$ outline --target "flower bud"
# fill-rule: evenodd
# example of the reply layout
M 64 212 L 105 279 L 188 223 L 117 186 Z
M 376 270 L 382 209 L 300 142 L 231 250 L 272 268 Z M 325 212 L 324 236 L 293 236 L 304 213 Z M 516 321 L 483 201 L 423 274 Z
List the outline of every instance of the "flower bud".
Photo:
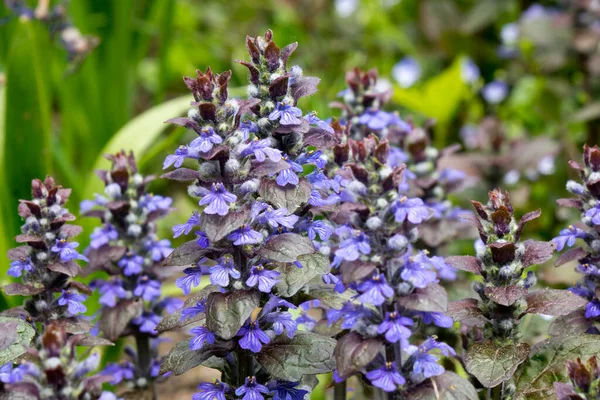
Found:
M 387 243 L 387 246 L 392 249 L 398 251 L 405 249 L 408 244 L 408 241 L 406 237 L 400 234 L 396 234 L 389 239 Z
M 236 176 L 236 174 L 238 174 L 240 170 L 240 162 L 236 159 L 231 158 L 225 163 L 224 170 L 225 176 L 232 177 Z
M 199 168 L 199 178 L 201 181 L 210 182 L 217 180 L 220 175 L 220 169 L 218 163 L 210 161 L 212 162 L 206 162 L 201 164 Z
M 584 186 L 572 180 L 569 180 L 566 185 L 566 189 L 570 192 L 577 195 L 584 195 L 584 194 L 586 190 Z
M 251 193 L 255 193 L 258 189 L 259 185 L 259 181 L 256 179 L 252 179 L 244 182 L 241 186 L 240 190 L 245 194 Z
M 140 225 L 134 224 L 133 224 L 129 226 L 127 230 L 127 234 L 130 236 L 136 237 L 140 235 L 142 233 L 142 229 Z
M 379 229 L 382 225 L 382 221 L 380 217 L 374 216 L 375 217 L 370 217 L 366 222 L 366 224 L 367 228 L 371 230 L 375 230 Z

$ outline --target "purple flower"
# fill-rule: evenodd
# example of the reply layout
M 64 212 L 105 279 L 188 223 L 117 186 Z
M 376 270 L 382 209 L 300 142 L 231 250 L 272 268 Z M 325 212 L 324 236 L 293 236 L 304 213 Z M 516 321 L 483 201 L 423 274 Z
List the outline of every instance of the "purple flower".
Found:
M 408 339 L 412 333 L 408 326 L 412 326 L 414 323 L 412 319 L 400 315 L 396 312 L 389 313 L 388 311 L 383 322 L 378 327 L 377 333 L 384 334 L 387 341 L 391 343 L 395 343 L 402 339 Z
M 212 149 L 214 144 L 219 144 L 223 141 L 221 137 L 210 127 L 206 128 L 208 129 L 203 129 L 198 138 L 194 139 L 190 144 L 190 147 L 200 152 L 205 153 Z
M 200 350 L 205 342 L 209 344 L 213 344 L 215 340 L 215 337 L 213 333 L 209 331 L 206 327 L 202 326 L 198 326 L 190 329 L 190 334 L 195 335 L 190 341 L 190 345 L 189 346 L 191 350 Z
M 302 116 L 302 111 L 298 108 L 284 102 L 279 102 L 277 105 L 275 110 L 270 113 L 269 118 L 272 121 L 279 120 L 281 125 L 297 125 L 301 123 L 301 119 L 297 118 Z
M 264 396 L 261 394 L 265 394 L 269 393 L 269 389 L 266 386 L 259 384 L 254 376 L 245 378 L 245 384 L 236 389 L 235 394 L 239 397 L 243 395 L 242 400 L 264 400 Z
M 299 217 L 293 214 L 289 214 L 287 208 L 280 208 L 276 210 L 269 206 L 269 208 L 262 214 L 258 217 L 258 221 L 263 224 L 267 224 L 274 228 L 281 226 L 285 227 L 289 229 L 293 229 Z
M 478 66 L 474 62 L 471 58 L 467 57 L 462 60 L 461 65 L 461 77 L 465 83 L 472 83 L 479 79 L 480 75 L 480 71 Z
M 101 206 L 105 205 L 108 201 L 104 196 L 97 194 L 94 195 L 94 200 L 85 200 L 80 203 L 80 213 L 84 213 L 96 206 Z
M 276 335 L 281 335 L 285 331 L 289 338 L 293 338 L 296 332 L 297 328 L 297 324 L 294 320 L 292 316 L 289 312 L 273 312 L 265 316 L 265 319 L 273 324 L 272 327 L 273 330 Z
M 203 272 L 202 267 L 193 267 L 189 268 L 185 268 L 183 272 L 187 275 L 182 277 L 177 278 L 176 282 L 176 286 L 183 290 L 185 296 L 189 294 L 192 286 L 197 287 L 200 283 Z
M 150 301 L 161 296 L 161 283 L 158 281 L 149 279 L 147 276 L 143 276 L 138 279 L 137 285 L 134 291 L 134 295 L 142 298 L 146 301 Z
M 313 125 L 317 127 L 330 133 L 334 133 L 334 131 L 332 127 L 326 122 L 320 119 L 316 116 L 316 112 L 312 112 L 303 117 L 310 125 Z
M 144 311 L 141 316 L 132 320 L 132 323 L 139 326 L 140 332 L 151 333 L 156 333 L 155 329 L 157 325 L 161 322 L 162 318 L 158 315 L 152 312 L 148 311 Z
M 86 257 L 80 254 L 74 249 L 80 245 L 76 242 L 68 242 L 63 239 L 57 239 L 54 245 L 50 250 L 55 253 L 59 253 L 60 259 L 63 262 L 67 262 L 78 259 L 80 260 L 89 261 Z
M 560 231 L 558 236 L 552 239 L 552 242 L 556 244 L 556 251 L 562 251 L 565 246 L 572 247 L 575 243 L 578 238 L 586 238 L 586 233 L 582 230 L 573 226 L 569 226 L 568 228 Z
M 112 385 L 116 385 L 124 381 L 130 381 L 134 379 L 135 373 L 135 369 L 134 365 L 130 362 L 123 362 L 119 364 L 112 363 L 107 365 L 100 375 L 110 376 L 114 379 L 110 382 Z
M 321 149 L 316 151 L 312 151 L 307 153 L 303 153 L 296 158 L 296 162 L 299 164 L 314 164 L 318 168 L 323 168 L 326 166 L 327 162 L 326 158 L 324 158 Z M 314 172 L 319 172 L 321 171 L 315 170 Z
M 266 293 L 270 293 L 273 286 L 278 282 L 277 278 L 280 274 L 279 272 L 266 269 L 261 265 L 253 266 L 250 272 L 250 277 L 246 281 L 246 285 L 250 287 L 255 287 L 258 283 L 258 289 L 262 292 Z
M 375 274 L 373 277 L 359 284 L 357 289 L 361 294 L 358 298 L 359 302 L 372 304 L 378 306 L 384 303 L 386 300 L 394 295 L 394 291 L 387 283 L 383 274 Z
M 347 261 L 355 261 L 360 257 L 361 253 L 366 255 L 371 253 L 371 248 L 369 242 L 369 237 L 359 230 L 352 230 L 349 237 L 341 242 L 338 249 L 336 250 L 335 255 L 340 258 Z
M 420 374 L 427 378 L 440 375 L 444 372 L 444 368 L 436 362 L 440 359 L 436 356 L 429 354 L 429 351 L 437 349 L 447 356 L 452 355 L 457 355 L 451 347 L 446 344 L 441 342 L 436 342 L 433 338 L 429 338 L 416 348 L 408 349 L 414 353 L 410 356 L 413 360 L 413 371 L 418 374 Z
M 120 279 L 115 279 L 111 281 L 94 281 L 92 287 L 97 287 L 101 296 L 99 300 L 99 303 L 108 307 L 115 307 L 117 303 L 117 299 L 122 299 L 127 297 L 127 291 L 123 287 L 123 283 Z
M 181 315 L 182 313 L 181 321 L 191 318 L 197 315 L 206 311 L 205 301 L 203 300 L 199 300 L 194 306 L 183 309 Z
M 403 197 L 394 203 L 393 210 L 396 222 L 402 223 L 406 220 L 414 224 L 419 224 L 430 217 L 430 209 L 424 205 L 423 200 L 419 198 L 414 198 L 410 199 Z
M 268 386 L 273 396 L 273 400 L 303 400 L 308 392 L 308 391 L 296 388 L 299 386 L 299 382 L 295 382 L 279 381 L 271 382 Z
M 233 241 L 233 244 L 237 246 L 242 245 L 253 244 L 257 244 L 263 242 L 263 236 L 261 233 L 254 230 L 247 224 L 242 227 L 236 230 L 227 236 L 227 240 Z
M 269 299 L 265 305 L 263 307 L 262 314 L 266 314 L 270 312 L 274 309 L 280 307 L 285 307 L 289 309 L 296 309 L 297 307 L 293 304 L 272 294 L 270 294 Z
M 209 269 L 210 275 L 210 280 L 212 284 L 224 287 L 228 287 L 230 280 L 230 276 L 234 279 L 239 279 L 241 276 L 240 272 L 235 268 L 234 262 L 232 257 L 221 257 L 218 264 L 214 265 Z
M 296 173 L 302 173 L 303 169 L 301 165 L 291 160 L 286 156 L 284 156 L 285 162 L 286 160 L 291 167 L 281 170 L 278 174 L 276 179 L 276 183 L 280 186 L 285 186 L 289 184 L 294 185 L 299 185 L 299 178 Z
M 160 261 L 164 259 L 170 255 L 173 250 L 171 247 L 171 242 L 165 238 L 161 240 L 148 240 L 145 245 L 145 249 L 150 252 L 152 259 L 156 262 Z
M 172 297 L 165 297 L 158 303 L 158 307 L 162 308 L 167 314 L 171 314 L 180 309 L 184 304 L 184 303 L 181 299 Z
M 225 393 L 230 390 L 228 385 L 215 379 L 215 383 L 204 382 L 199 385 L 198 388 L 201 391 L 192 395 L 192 400 L 226 400 Z
M 410 283 L 415 287 L 420 288 L 424 288 L 429 284 L 437 281 L 437 276 L 436 272 L 432 270 L 426 256 L 421 252 L 412 258 L 408 251 L 404 257 L 404 264 L 401 273 L 401 278 L 405 281 Z
M 333 232 L 331 225 L 321 220 L 316 220 L 310 222 L 307 227 L 308 236 L 311 240 L 315 240 L 317 235 L 323 241 L 328 241 Z
M 23 259 L 19 260 L 12 261 L 10 264 L 10 268 L 8 269 L 7 274 L 14 277 L 20 277 L 23 271 L 31 272 L 35 268 L 31 261 L 31 257 L 28 257 Z
M 233 203 L 237 200 L 237 196 L 227 191 L 222 183 L 219 182 L 212 185 L 211 191 L 202 198 L 199 203 L 200 206 L 207 205 L 203 212 L 207 214 L 217 214 L 222 216 L 227 215 L 229 208 L 229 203 Z
M 124 275 L 129 276 L 140 274 L 143 270 L 144 258 L 134 253 L 130 253 L 120 259 L 117 264 L 119 267 L 123 268 Z
M 506 97 L 508 93 L 508 87 L 506 83 L 502 81 L 493 81 L 484 86 L 481 93 L 487 103 L 492 104 L 497 104 L 503 101 Z
M 63 306 L 67 306 L 67 310 L 70 315 L 76 315 L 80 313 L 84 313 L 87 309 L 85 305 L 82 302 L 86 300 L 86 296 L 82 295 L 70 290 L 64 290 L 63 288 L 61 296 L 58 299 L 58 305 Z
M 398 83 L 402 88 L 408 88 L 414 85 L 418 81 L 421 76 L 421 68 L 418 62 L 414 58 L 410 57 L 405 57 L 393 66 L 392 70 L 391 75 Z
M 242 132 L 244 140 L 248 139 L 250 135 L 250 133 L 258 133 L 258 126 L 254 123 L 253 122 L 248 120 L 245 120 L 240 123 L 240 125 L 238 129 Z
M 387 112 L 381 110 L 373 109 L 368 109 L 365 113 L 360 116 L 358 122 L 363 125 L 366 125 L 369 129 L 374 130 L 380 130 L 388 126 L 391 120 L 391 114 Z
M 180 146 L 173 155 L 168 155 L 165 159 L 163 166 L 163 170 L 173 165 L 177 168 L 181 167 L 185 159 L 191 155 L 188 150 L 187 146 Z
M 261 140 L 255 139 L 245 148 L 241 151 L 240 156 L 242 157 L 246 157 L 253 154 L 258 162 L 264 162 L 268 157 L 272 162 L 277 162 L 281 160 L 282 156 L 281 151 L 277 149 L 271 148 L 271 141 L 268 139 L 263 139 Z
M 424 323 L 429 324 L 433 323 L 435 325 L 439 327 L 448 328 L 452 327 L 453 323 L 453 319 L 450 317 L 440 312 L 421 312 L 420 314 Z
M 139 204 L 139 208 L 145 209 L 149 212 L 160 211 L 168 211 L 172 203 L 172 199 L 169 197 L 164 197 L 159 195 L 147 194 L 140 198 Z
M 269 336 L 265 332 L 260 329 L 257 322 L 251 321 L 250 323 L 242 327 L 236 335 L 242 338 L 238 341 L 241 348 L 257 353 L 262 349 L 262 344 L 268 344 L 270 340 Z
M 585 307 L 585 317 L 589 319 L 591 318 L 595 318 L 599 316 L 600 316 L 600 300 L 596 299 L 594 299 L 594 300 L 588 303 Z
M 115 394 L 111 392 L 103 391 L 98 399 L 99 400 L 120 400 Z
M 193 228 L 200 223 L 200 218 L 198 212 L 194 211 L 186 223 L 177 225 L 172 228 L 174 235 L 174 239 L 184 234 L 186 235 L 190 233 Z
M 442 279 L 453 281 L 457 278 L 457 270 L 453 267 L 449 265 L 445 262 L 443 257 L 438 256 L 434 256 L 429 258 L 430 263 L 438 272 L 438 276 Z
M 110 241 L 118 239 L 118 231 L 110 224 L 106 224 L 102 227 L 97 227 L 90 236 L 91 240 L 90 247 L 96 249 L 98 249 L 103 246 L 109 243 Z
M 201 231 L 195 231 L 195 233 L 197 237 L 196 242 L 200 248 L 205 248 L 209 247 L 210 243 L 210 242 L 205 232 Z
M 373 386 L 377 387 L 387 392 L 393 392 L 397 390 L 397 386 L 405 384 L 406 382 L 403 376 L 397 371 L 395 362 L 387 362 L 385 365 L 378 369 L 370 371 L 366 373 L 366 378 L 370 380 Z
M 8 362 L 0 367 L 0 382 L 8 384 L 14 384 L 22 381 L 27 372 L 25 365 L 20 365 L 14 368 L 12 362 Z
M 600 225 L 600 201 L 597 201 L 595 206 L 591 208 L 585 212 L 585 216 L 591 219 L 592 223 L 595 225 Z

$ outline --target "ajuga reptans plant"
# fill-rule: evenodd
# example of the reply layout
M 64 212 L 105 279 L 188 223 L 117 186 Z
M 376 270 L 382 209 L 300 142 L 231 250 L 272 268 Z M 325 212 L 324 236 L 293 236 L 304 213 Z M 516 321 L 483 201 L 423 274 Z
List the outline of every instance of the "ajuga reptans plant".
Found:
M 497 189 L 489 192 L 489 201 L 486 205 L 472 200 L 477 215 L 469 217 L 478 229 L 481 241 L 477 245 L 477 256 L 454 256 L 446 258 L 446 262 L 459 269 L 473 273 L 482 278 L 473 285 L 480 299 L 469 298 L 452 303 L 449 307 L 449 312 L 455 320 L 462 323 L 464 360 L 467 371 L 476 377 L 481 385 L 487 388 L 497 387 L 494 398 L 512 399 L 517 391 L 512 379 L 518 366 L 526 361 L 530 353 L 530 346 L 522 341 L 519 326 L 521 320 L 527 313 L 559 316 L 566 314 L 581 305 L 581 301 L 568 291 L 549 289 L 530 291 L 537 281 L 533 271 L 526 269 L 551 259 L 555 247 L 554 243 L 530 240 L 522 241 L 521 235 L 526 224 L 540 216 L 540 210 L 527 213 L 517 222 L 514 216 L 514 211 L 507 192 Z
M 45 400 L 61 400 L 92 399 L 113 400 L 117 399 L 110 393 L 102 393 L 101 386 L 106 379 L 100 375 L 89 375 L 97 369 L 99 362 L 99 353 L 87 354 L 80 360 L 77 355 L 76 346 L 111 345 L 109 341 L 89 335 L 92 325 L 80 315 L 87 310 L 83 303 L 91 290 L 85 285 L 73 279 L 82 272 L 78 260 L 88 261 L 86 257 L 77 252 L 78 243 L 69 240 L 83 231 L 80 226 L 67 224 L 76 218 L 64 207 L 72 190 L 55 186 L 52 177 L 47 177 L 43 182 L 37 179 L 32 182 L 33 200 L 21 200 L 18 210 L 25 222 L 21 229 L 22 234 L 16 236 L 16 242 L 24 244 L 9 251 L 8 255 L 11 261 L 8 275 L 22 280 L 2 288 L 7 295 L 25 296 L 24 306 L 4 311 L 0 321 L 0 333 L 5 344 L 0 352 L 3 359 L 9 362 L 0 367 L 0 394 L 22 398 Z
M 218 398 L 275 399 L 302 398 L 317 383 L 313 375 L 333 370 L 334 339 L 313 333 L 297 331 L 297 324 L 289 310 L 296 308 L 296 299 L 307 295 L 309 282 L 321 283 L 330 270 L 328 258 L 317 251 L 312 241 L 331 234 L 329 225 L 312 220 L 311 209 L 329 200 L 304 176 L 309 171 L 318 171 L 324 163 L 317 147 L 330 143 L 333 129 L 311 113 L 305 114 L 296 104 L 301 97 L 315 93 L 318 79 L 304 76 L 298 67 L 287 68 L 287 60 L 298 44 L 294 43 L 280 49 L 273 40 L 270 30 L 262 37 L 245 39 L 251 61 L 240 61 L 250 72 L 249 100 L 229 99 L 227 89 L 231 73 L 214 74 L 210 69 L 184 80 L 194 96 L 193 109 L 187 117 L 170 120 L 194 131 L 199 136 L 166 158 L 164 168 L 174 165 L 176 169 L 163 176 L 170 179 L 192 182 L 188 188 L 189 195 L 197 200 L 200 207 L 186 222 L 173 228 L 175 236 L 194 234 L 195 238 L 176 249 L 163 265 L 190 265 L 176 283 L 187 295 L 200 284 L 202 276 L 208 276 L 211 284 L 190 296 L 182 309 L 164 319 L 157 328 L 165 330 L 188 326 L 192 338 L 176 344 L 162 364 L 162 370 L 180 374 L 199 365 L 209 365 L 223 372 L 220 381 L 201 383 L 194 399 Z M 186 159 L 194 160 L 198 165 L 193 169 L 182 166 Z
M 80 205 L 83 215 L 100 218 L 102 225 L 96 228 L 91 235 L 90 245 L 85 253 L 90 258 L 88 267 L 90 271 L 102 270 L 108 274 L 107 279 L 93 279 L 91 286 L 99 291 L 101 308 L 97 327 L 100 334 L 113 342 L 121 337 L 134 336 L 136 349 L 127 347 L 126 352 L 130 359 L 117 364 L 109 364 L 103 372 L 116 385 L 126 381 L 130 389 L 153 392 L 153 382 L 159 379 L 160 360 L 157 353 L 158 335 L 155 328 L 163 316 L 175 311 L 183 304 L 181 300 L 162 296 L 161 289 L 162 281 L 170 276 L 168 268 L 163 268 L 159 265 L 172 251 L 170 241 L 158 237 L 156 231 L 156 221 L 165 216 L 171 211 L 171 198 L 148 193 L 148 185 L 155 177 L 140 175 L 133 154 L 123 151 L 106 157 L 113 163 L 111 169 L 97 171 L 105 186 L 104 195 L 96 195 L 94 200 L 86 200 Z

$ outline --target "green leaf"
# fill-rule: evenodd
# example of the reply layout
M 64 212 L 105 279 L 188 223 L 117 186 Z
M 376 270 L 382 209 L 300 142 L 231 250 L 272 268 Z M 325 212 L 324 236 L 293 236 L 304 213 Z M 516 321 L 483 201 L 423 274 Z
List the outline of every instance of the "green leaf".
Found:
M 144 112 L 129 122 L 114 135 L 110 141 L 103 149 L 101 153 L 95 161 L 93 170 L 100 169 L 105 169 L 110 166 L 110 162 L 103 157 L 104 154 L 111 154 L 124 149 L 128 151 L 131 150 L 137 155 L 143 154 L 152 146 L 168 126 L 163 123 L 168 119 L 183 113 L 190 108 L 190 96 L 185 96 L 179 97 L 158 105 Z M 95 193 L 101 193 L 103 190 L 103 183 L 92 173 L 88 179 L 83 198 L 92 198 Z
M 276 271 L 280 272 L 279 281 L 275 286 L 275 291 L 279 296 L 290 297 L 294 295 L 315 277 L 328 273 L 330 269 L 329 258 L 320 253 L 298 255 L 298 261 L 303 265 L 302 269 L 292 263 L 282 264 L 275 268 Z
M 315 249 L 311 241 L 307 238 L 294 233 L 286 233 L 279 235 L 272 236 L 258 252 L 258 255 L 267 259 L 275 262 L 292 263 L 298 261 L 299 255 L 314 253 Z
M 516 399 L 539 400 L 554 399 L 553 382 L 568 381 L 565 361 L 588 356 L 600 354 L 600 341 L 596 335 L 574 335 L 563 337 L 553 337 L 538 343 L 532 347 L 529 358 L 526 362 L 521 365 L 515 375 L 516 392 L 520 395 Z
M 182 312 L 187 308 L 195 306 L 197 302 L 205 299 L 210 293 L 219 292 L 221 288 L 212 284 L 203 288 L 197 293 L 187 298 L 183 306 L 174 312 L 166 315 L 156 327 L 156 331 L 160 333 L 189 325 L 189 324 L 203 320 L 205 317 L 204 313 L 200 313 L 195 316 L 182 320 Z
M 260 298 L 260 293 L 253 291 L 236 291 L 228 293 L 212 293 L 207 297 L 206 306 L 206 327 L 217 336 L 223 339 L 228 340 L 234 337 L 245 322 L 250 316 L 254 309 L 259 306 Z
M 212 344 L 205 343 L 203 347 L 199 350 L 190 350 L 190 338 L 176 344 L 170 351 L 161 364 L 160 374 L 172 371 L 175 375 L 179 375 L 201 364 L 214 356 L 224 357 L 230 351 L 234 348 L 235 344 L 232 340 L 224 342 L 218 341 Z
M 425 381 L 421 384 L 411 391 L 411 399 L 416 400 L 428 400 L 432 399 L 441 400 L 478 400 L 477 391 L 469 381 L 450 371 L 446 371 L 441 375 L 437 376 Z
M 200 218 L 200 222 L 199 229 L 204 232 L 211 243 L 215 243 L 224 238 L 230 233 L 242 226 L 247 221 L 250 212 L 248 208 L 245 208 L 236 212 L 229 212 L 226 216 L 202 214 Z
M 487 388 L 491 388 L 511 378 L 518 366 L 526 360 L 529 353 L 529 345 L 523 343 L 500 346 L 493 343 L 475 343 L 468 349 L 465 359 L 467 371 L 476 377 L 483 386 Z
M 26 322 L 18 318 L 0 317 L 0 330 L 1 334 L 0 339 L 0 364 L 2 365 L 15 359 L 25 353 L 32 340 L 35 333 L 34 329 Z
M 274 181 L 270 179 L 263 179 L 259 188 L 259 193 L 264 201 L 269 202 L 277 208 L 286 208 L 290 214 L 291 213 L 295 212 L 300 206 L 308 201 L 311 193 L 311 185 L 305 178 L 301 178 L 299 184 L 295 186 L 289 186 L 281 187 Z
M 297 332 L 293 339 L 281 336 L 271 343 L 263 347 L 262 351 L 257 356 L 257 360 L 266 371 L 274 378 L 290 381 L 298 381 L 305 375 L 322 374 L 332 371 L 335 367 L 335 363 L 333 355 L 336 344 L 334 339 L 309 332 Z

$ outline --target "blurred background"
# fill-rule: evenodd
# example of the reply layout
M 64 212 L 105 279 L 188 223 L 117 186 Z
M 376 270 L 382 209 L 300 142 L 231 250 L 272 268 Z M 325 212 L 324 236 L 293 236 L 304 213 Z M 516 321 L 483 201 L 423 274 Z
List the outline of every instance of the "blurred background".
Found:
M 244 45 L 245 35 L 258 36 L 271 28 L 280 46 L 298 40 L 299 47 L 290 60 L 308 75 L 321 77 L 320 93 L 302 101 L 303 110 L 315 109 L 322 119 L 339 116 L 339 111 L 327 106 L 345 86 L 345 72 L 355 67 L 379 69 L 381 85 L 395 88 L 391 108 L 420 125 L 434 119 L 432 142 L 440 148 L 459 142 L 464 150 L 446 162 L 472 176 L 476 185 L 453 200 L 467 209 L 469 198 L 485 200 L 487 190 L 499 185 L 509 189 L 520 214 L 535 208 L 543 208 L 543 217 L 528 227 L 529 237 L 552 238 L 570 217 L 555 206 L 555 199 L 566 196 L 564 184 L 571 175 L 566 161 L 579 158 L 583 143 L 596 144 L 600 133 L 600 0 L 539 1 L 517 0 L 159 0 L 108 0 L 46 1 L 6 0 L 0 10 L 0 254 L 10 248 L 22 222 L 17 214 L 18 198 L 29 198 L 30 179 L 52 174 L 61 185 L 73 188 L 70 210 L 78 214 L 78 203 L 103 189 L 93 170 L 106 166 L 102 154 L 124 149 L 135 151 L 143 173 L 160 173 L 164 157 L 183 142 L 184 129 L 168 127 L 163 121 L 187 112 L 191 97 L 181 79 L 209 66 L 215 71 L 233 70 L 234 95 L 245 96 L 246 69 L 232 61 L 248 57 Z M 185 219 L 194 205 L 187 197 L 183 186 L 156 180 L 153 190 L 173 197 L 178 211 L 162 222 L 162 236 L 171 237 L 170 226 Z M 566 287 L 577 279 L 568 266 L 557 271 L 548 265 L 539 272 L 545 286 Z M 455 244 L 447 251 L 465 254 L 472 252 L 472 242 Z M 0 257 L 0 281 L 7 283 L 8 259 Z M 93 226 L 90 222 L 79 220 L 87 231 L 80 238 L 82 249 Z M 2 308 L 17 301 L 1 297 Z

